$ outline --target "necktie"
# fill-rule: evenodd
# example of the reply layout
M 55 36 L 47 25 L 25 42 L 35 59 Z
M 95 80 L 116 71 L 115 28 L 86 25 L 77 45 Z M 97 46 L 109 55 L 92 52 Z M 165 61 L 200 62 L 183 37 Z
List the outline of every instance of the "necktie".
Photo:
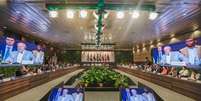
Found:
M 157 62 L 160 63 L 162 59 L 162 52 L 159 52 L 159 57 Z
M 5 52 L 3 60 L 5 61 L 9 56 L 10 54 L 10 47 L 7 47 L 6 50 L 6 52 Z

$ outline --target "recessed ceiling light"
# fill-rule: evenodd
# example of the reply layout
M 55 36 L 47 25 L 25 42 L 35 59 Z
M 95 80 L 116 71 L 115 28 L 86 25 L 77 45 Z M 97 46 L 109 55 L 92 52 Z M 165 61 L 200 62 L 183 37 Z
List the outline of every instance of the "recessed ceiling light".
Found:
M 80 17 L 82 18 L 86 18 L 88 13 L 86 10 L 81 10 L 80 13 Z
M 150 44 L 153 44 L 153 41 L 151 39 Z
M 171 34 L 170 36 L 171 38 L 175 37 L 175 34 Z
M 3 26 L 3 29 L 7 29 L 7 27 L 5 26 Z
M 137 18 L 140 16 L 139 11 L 135 11 L 137 10 L 133 11 L 132 18 L 136 19 Z
M 67 18 L 72 19 L 74 18 L 74 11 L 72 10 L 67 10 L 66 13 Z
M 150 12 L 149 17 L 150 20 L 154 20 L 158 17 L 158 13 L 154 12 Z
M 49 15 L 51 18 L 55 18 L 58 17 L 58 12 L 56 11 L 49 11 Z
M 118 19 L 120 19 L 124 18 L 124 12 L 122 11 L 118 11 L 116 15 Z
M 81 30 L 85 29 L 81 26 L 80 29 Z
M 20 14 L 20 11 L 16 11 L 17 14 Z

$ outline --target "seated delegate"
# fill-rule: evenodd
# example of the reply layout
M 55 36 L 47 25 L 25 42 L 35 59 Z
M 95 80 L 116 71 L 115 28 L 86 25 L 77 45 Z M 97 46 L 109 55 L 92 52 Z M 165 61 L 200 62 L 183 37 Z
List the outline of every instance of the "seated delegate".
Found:
M 17 45 L 17 51 L 15 51 L 11 52 L 11 53 L 7 60 L 5 61 L 8 63 L 13 63 L 16 64 L 14 63 L 21 64 L 33 64 L 33 56 L 32 52 L 31 52 L 27 50 L 26 49 L 26 44 L 22 42 L 19 42 Z
M 172 48 L 169 46 L 165 46 L 164 48 L 164 52 L 165 52 L 162 56 L 161 62 L 159 62 L 163 65 L 166 64 L 170 65 L 174 62 L 183 62 L 184 60 L 184 58 L 182 54 L 177 51 L 172 51 Z

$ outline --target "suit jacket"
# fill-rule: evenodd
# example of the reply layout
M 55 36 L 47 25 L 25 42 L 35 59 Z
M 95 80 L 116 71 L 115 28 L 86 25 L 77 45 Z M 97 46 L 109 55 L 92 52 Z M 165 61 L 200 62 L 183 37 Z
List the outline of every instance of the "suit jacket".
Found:
M 22 61 L 28 61 L 33 63 L 33 55 L 31 51 L 29 51 L 25 50 L 24 53 L 23 58 L 22 56 Z M 15 52 L 12 52 L 6 61 L 6 62 L 17 63 L 17 57 L 19 53 L 18 51 L 13 51 Z
M 6 49 L 6 44 L 5 43 L 1 45 L 0 46 L 0 52 L 2 52 L 1 55 L 2 53 L 2 57 L 3 59 Z M 17 51 L 17 49 L 16 45 L 13 45 L 12 51 Z
M 175 62 L 184 61 L 183 56 L 182 54 L 176 51 L 172 51 L 171 53 L 170 51 L 170 62 Z M 162 58 L 161 63 L 164 64 L 166 63 L 166 54 L 165 54 L 161 56 L 163 57 Z
M 74 99 L 72 95 L 68 94 L 64 96 L 59 96 L 57 101 L 74 101 Z
M 148 92 L 145 96 L 147 97 L 147 101 L 156 101 L 156 100 L 153 94 L 149 92 L 149 94 Z
M 139 94 L 138 94 L 134 96 L 129 97 L 131 98 L 131 101 L 146 101 L 146 99 L 143 95 Z
M 41 51 L 34 50 L 33 53 L 34 59 L 34 63 L 38 64 L 42 64 L 44 60 L 44 53 L 45 52 Z M 39 56 L 36 55 L 40 54 L 39 55 Z
M 83 95 L 84 94 L 81 93 L 77 94 L 74 98 L 75 100 L 73 101 L 83 101 Z
M 180 52 L 186 57 L 189 57 L 188 48 L 189 47 L 185 47 L 181 49 L 180 48 Z M 195 47 L 197 50 L 198 57 L 201 58 L 201 46 L 197 45 Z

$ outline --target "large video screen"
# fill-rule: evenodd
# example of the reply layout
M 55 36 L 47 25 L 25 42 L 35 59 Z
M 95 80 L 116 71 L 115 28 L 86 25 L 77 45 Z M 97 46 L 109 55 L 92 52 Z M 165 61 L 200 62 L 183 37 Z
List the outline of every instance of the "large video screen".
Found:
M 156 99 L 153 93 L 152 92 L 147 90 L 148 89 L 140 88 L 122 88 L 124 89 L 120 89 L 120 95 L 121 101 L 156 101 Z
M 115 62 L 114 55 L 114 51 L 82 51 L 81 57 L 81 61 L 84 62 Z
M 196 38 L 198 39 L 187 39 L 184 41 L 179 42 L 177 43 L 161 46 L 158 47 L 153 49 L 152 52 L 153 62 L 157 64 L 166 65 L 182 66 L 195 67 L 201 67 L 201 38 Z
M 42 64 L 44 60 L 44 47 L 43 47 L 39 44 L 35 44 L 35 42 L 28 41 L 22 40 L 18 40 L 20 39 L 15 36 L 11 35 L 5 35 L 0 37 L 0 62 L 4 64 Z
M 54 88 L 51 92 L 51 94 L 49 96 L 48 101 L 84 101 L 84 90 L 80 88 Z

